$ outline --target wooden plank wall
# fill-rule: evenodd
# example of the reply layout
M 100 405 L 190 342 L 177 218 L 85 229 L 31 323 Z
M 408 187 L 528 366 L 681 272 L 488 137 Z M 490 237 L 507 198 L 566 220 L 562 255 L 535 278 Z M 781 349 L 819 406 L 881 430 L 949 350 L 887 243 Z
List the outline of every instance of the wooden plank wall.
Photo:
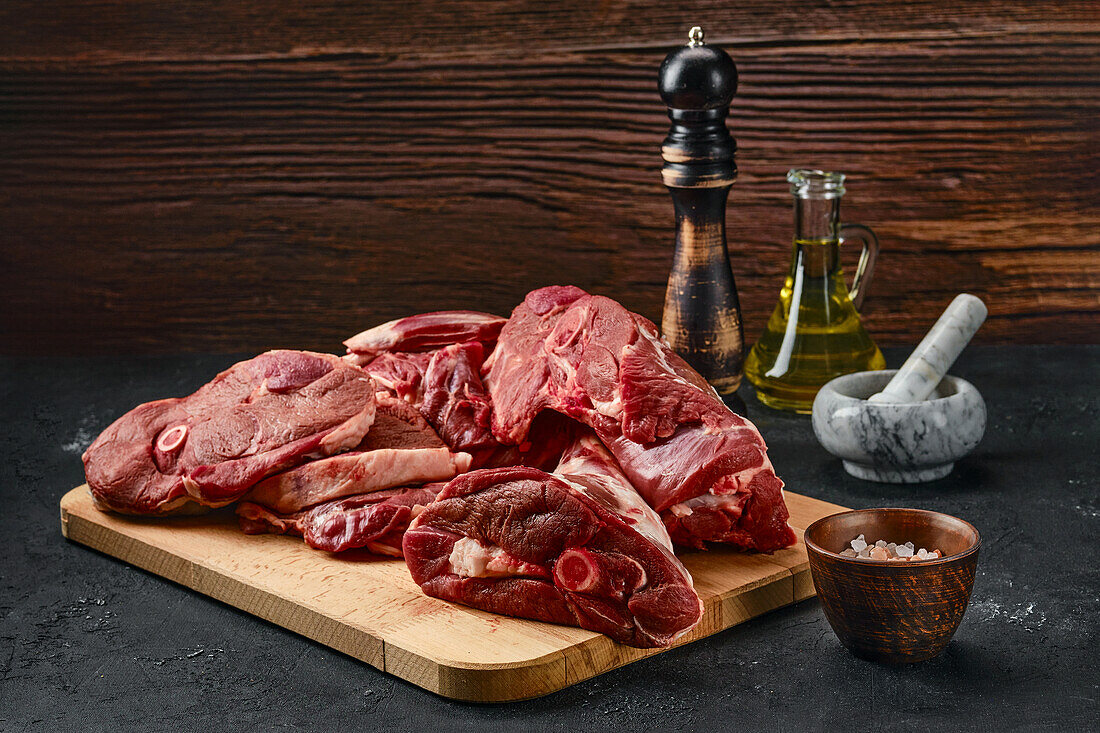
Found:
M 499 2 L 403 0 L 293 2 L 176 0 L 9 0 L 0 6 L 0 348 L 7 353 L 251 351 L 282 345 L 337 350 L 343 337 L 382 320 L 420 310 L 469 307 L 507 313 L 530 287 L 567 282 L 610 295 L 658 321 L 673 242 L 671 204 L 659 178 L 659 146 L 668 125 L 654 85 L 659 60 L 698 23 L 738 61 L 742 82 L 731 119 L 741 171 L 729 208 L 730 238 L 750 343 L 774 304 L 787 263 L 792 221 L 783 173 L 793 166 L 825 167 L 850 174 L 844 218 L 872 225 L 884 243 L 880 269 L 867 304 L 866 322 L 881 344 L 913 343 L 955 293 L 966 289 L 987 299 L 992 316 L 979 337 L 986 342 L 1100 341 L 1100 145 L 1100 17 L 1093 2 L 826 0 L 810 2 Z

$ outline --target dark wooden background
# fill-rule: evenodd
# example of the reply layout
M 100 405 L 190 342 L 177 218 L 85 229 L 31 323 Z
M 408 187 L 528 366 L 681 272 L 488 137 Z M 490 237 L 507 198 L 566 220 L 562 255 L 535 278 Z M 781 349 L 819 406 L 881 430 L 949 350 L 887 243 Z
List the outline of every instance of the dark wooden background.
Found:
M 659 175 L 659 146 L 668 124 L 654 87 L 658 62 L 696 23 L 736 58 L 742 77 L 730 124 L 739 143 L 740 178 L 732 193 L 728 225 L 749 340 L 754 341 L 777 297 L 787 261 L 792 219 L 783 173 L 795 165 L 830 168 L 850 174 L 844 218 L 873 226 L 884 248 L 865 316 L 880 344 L 914 343 L 955 293 L 968 289 L 987 300 L 991 315 L 979 338 L 987 343 L 1100 341 L 1100 16 L 1095 2 L 946 2 L 889 0 L 670 2 L 522 2 L 178 0 L 8 0 L 0 6 L 0 199 L 2 350 L 7 353 L 253 351 L 279 345 L 337 350 L 342 338 L 384 319 L 421 310 L 468 307 L 507 313 L 529 288 L 569 282 L 612 296 L 658 321 L 671 254 L 673 212 Z

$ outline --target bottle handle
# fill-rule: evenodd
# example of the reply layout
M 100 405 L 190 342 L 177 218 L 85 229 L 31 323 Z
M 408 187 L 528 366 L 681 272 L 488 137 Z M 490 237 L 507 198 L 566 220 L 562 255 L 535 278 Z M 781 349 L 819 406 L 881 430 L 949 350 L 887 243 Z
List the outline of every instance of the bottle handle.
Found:
M 842 244 L 849 239 L 859 239 L 862 243 L 862 250 L 849 292 L 854 306 L 858 312 L 862 309 L 862 304 L 872 279 L 879 251 L 879 242 L 876 235 L 869 227 L 859 224 L 845 224 L 840 227 L 840 240 Z

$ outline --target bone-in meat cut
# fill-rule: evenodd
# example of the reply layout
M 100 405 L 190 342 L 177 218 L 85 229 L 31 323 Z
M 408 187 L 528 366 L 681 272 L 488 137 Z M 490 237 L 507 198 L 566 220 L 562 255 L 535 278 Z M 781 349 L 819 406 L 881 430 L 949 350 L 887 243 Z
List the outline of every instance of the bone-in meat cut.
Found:
M 552 286 L 531 292 L 512 314 L 486 364 L 486 380 L 493 406 L 493 432 L 503 444 L 523 442 L 536 415 L 550 408 L 590 425 L 616 458 L 630 482 L 663 519 L 676 543 L 702 548 L 708 541 L 768 552 L 793 544 L 796 536 L 786 523 L 789 515 L 782 496 L 782 486 L 767 457 L 765 443 L 753 424 L 732 412 L 699 374 L 670 349 L 651 321 L 629 311 L 615 301 L 576 288 Z
M 476 470 L 453 479 L 413 522 L 402 540 L 405 557 L 413 578 L 428 595 L 498 613 L 575 626 L 607 634 L 618 641 L 638 647 L 666 646 L 695 626 L 702 614 L 702 605 L 686 569 L 676 557 L 660 519 L 633 490 L 610 455 L 590 432 L 580 436 L 565 452 L 555 473 L 524 467 Z
M 376 409 L 374 381 L 365 371 L 333 355 L 283 350 L 268 352 L 232 366 L 190 396 L 145 403 L 121 416 L 96 439 L 83 455 L 86 478 L 99 507 L 130 514 L 170 514 L 231 503 L 264 478 L 315 457 L 334 454 L 359 444 L 372 424 Z

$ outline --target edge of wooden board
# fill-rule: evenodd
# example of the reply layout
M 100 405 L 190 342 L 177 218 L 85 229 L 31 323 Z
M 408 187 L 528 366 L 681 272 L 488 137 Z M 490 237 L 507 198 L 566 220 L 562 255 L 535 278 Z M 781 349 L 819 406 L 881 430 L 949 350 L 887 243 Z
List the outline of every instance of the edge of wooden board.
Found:
M 366 629 L 353 626 L 295 600 L 152 544 L 109 525 L 122 519 L 110 514 L 84 516 L 74 509 L 87 502 L 86 484 L 68 491 L 60 501 L 62 533 L 67 539 L 92 548 L 201 593 L 325 645 L 442 696 L 470 702 L 509 702 L 543 696 L 619 667 L 714 634 L 762 614 L 815 595 L 802 543 L 772 555 L 740 555 L 773 572 L 733 589 L 707 594 L 704 618 L 696 628 L 666 649 L 638 649 L 618 644 L 600 633 L 511 618 L 500 622 L 522 630 L 522 624 L 535 624 L 544 635 L 559 636 L 563 648 L 521 659 L 490 663 L 444 658 L 437 652 L 423 653 L 417 640 L 424 637 L 419 625 L 433 622 L 414 614 L 399 627 L 387 629 L 385 638 Z M 825 514 L 845 508 L 786 491 L 787 500 Z M 683 558 L 689 566 L 721 561 L 719 553 L 690 553 Z M 457 606 L 466 613 L 497 619 L 493 614 Z
M 367 635 L 374 643 L 364 644 L 343 625 L 331 618 L 240 580 L 219 574 L 190 560 L 69 511 L 66 502 L 74 492 L 82 492 L 87 489 L 83 486 L 67 493 L 61 502 L 62 533 L 67 539 L 79 543 L 196 591 L 354 657 L 379 669 L 384 669 L 382 640 Z M 116 544 L 110 547 L 104 540 L 110 535 Z

